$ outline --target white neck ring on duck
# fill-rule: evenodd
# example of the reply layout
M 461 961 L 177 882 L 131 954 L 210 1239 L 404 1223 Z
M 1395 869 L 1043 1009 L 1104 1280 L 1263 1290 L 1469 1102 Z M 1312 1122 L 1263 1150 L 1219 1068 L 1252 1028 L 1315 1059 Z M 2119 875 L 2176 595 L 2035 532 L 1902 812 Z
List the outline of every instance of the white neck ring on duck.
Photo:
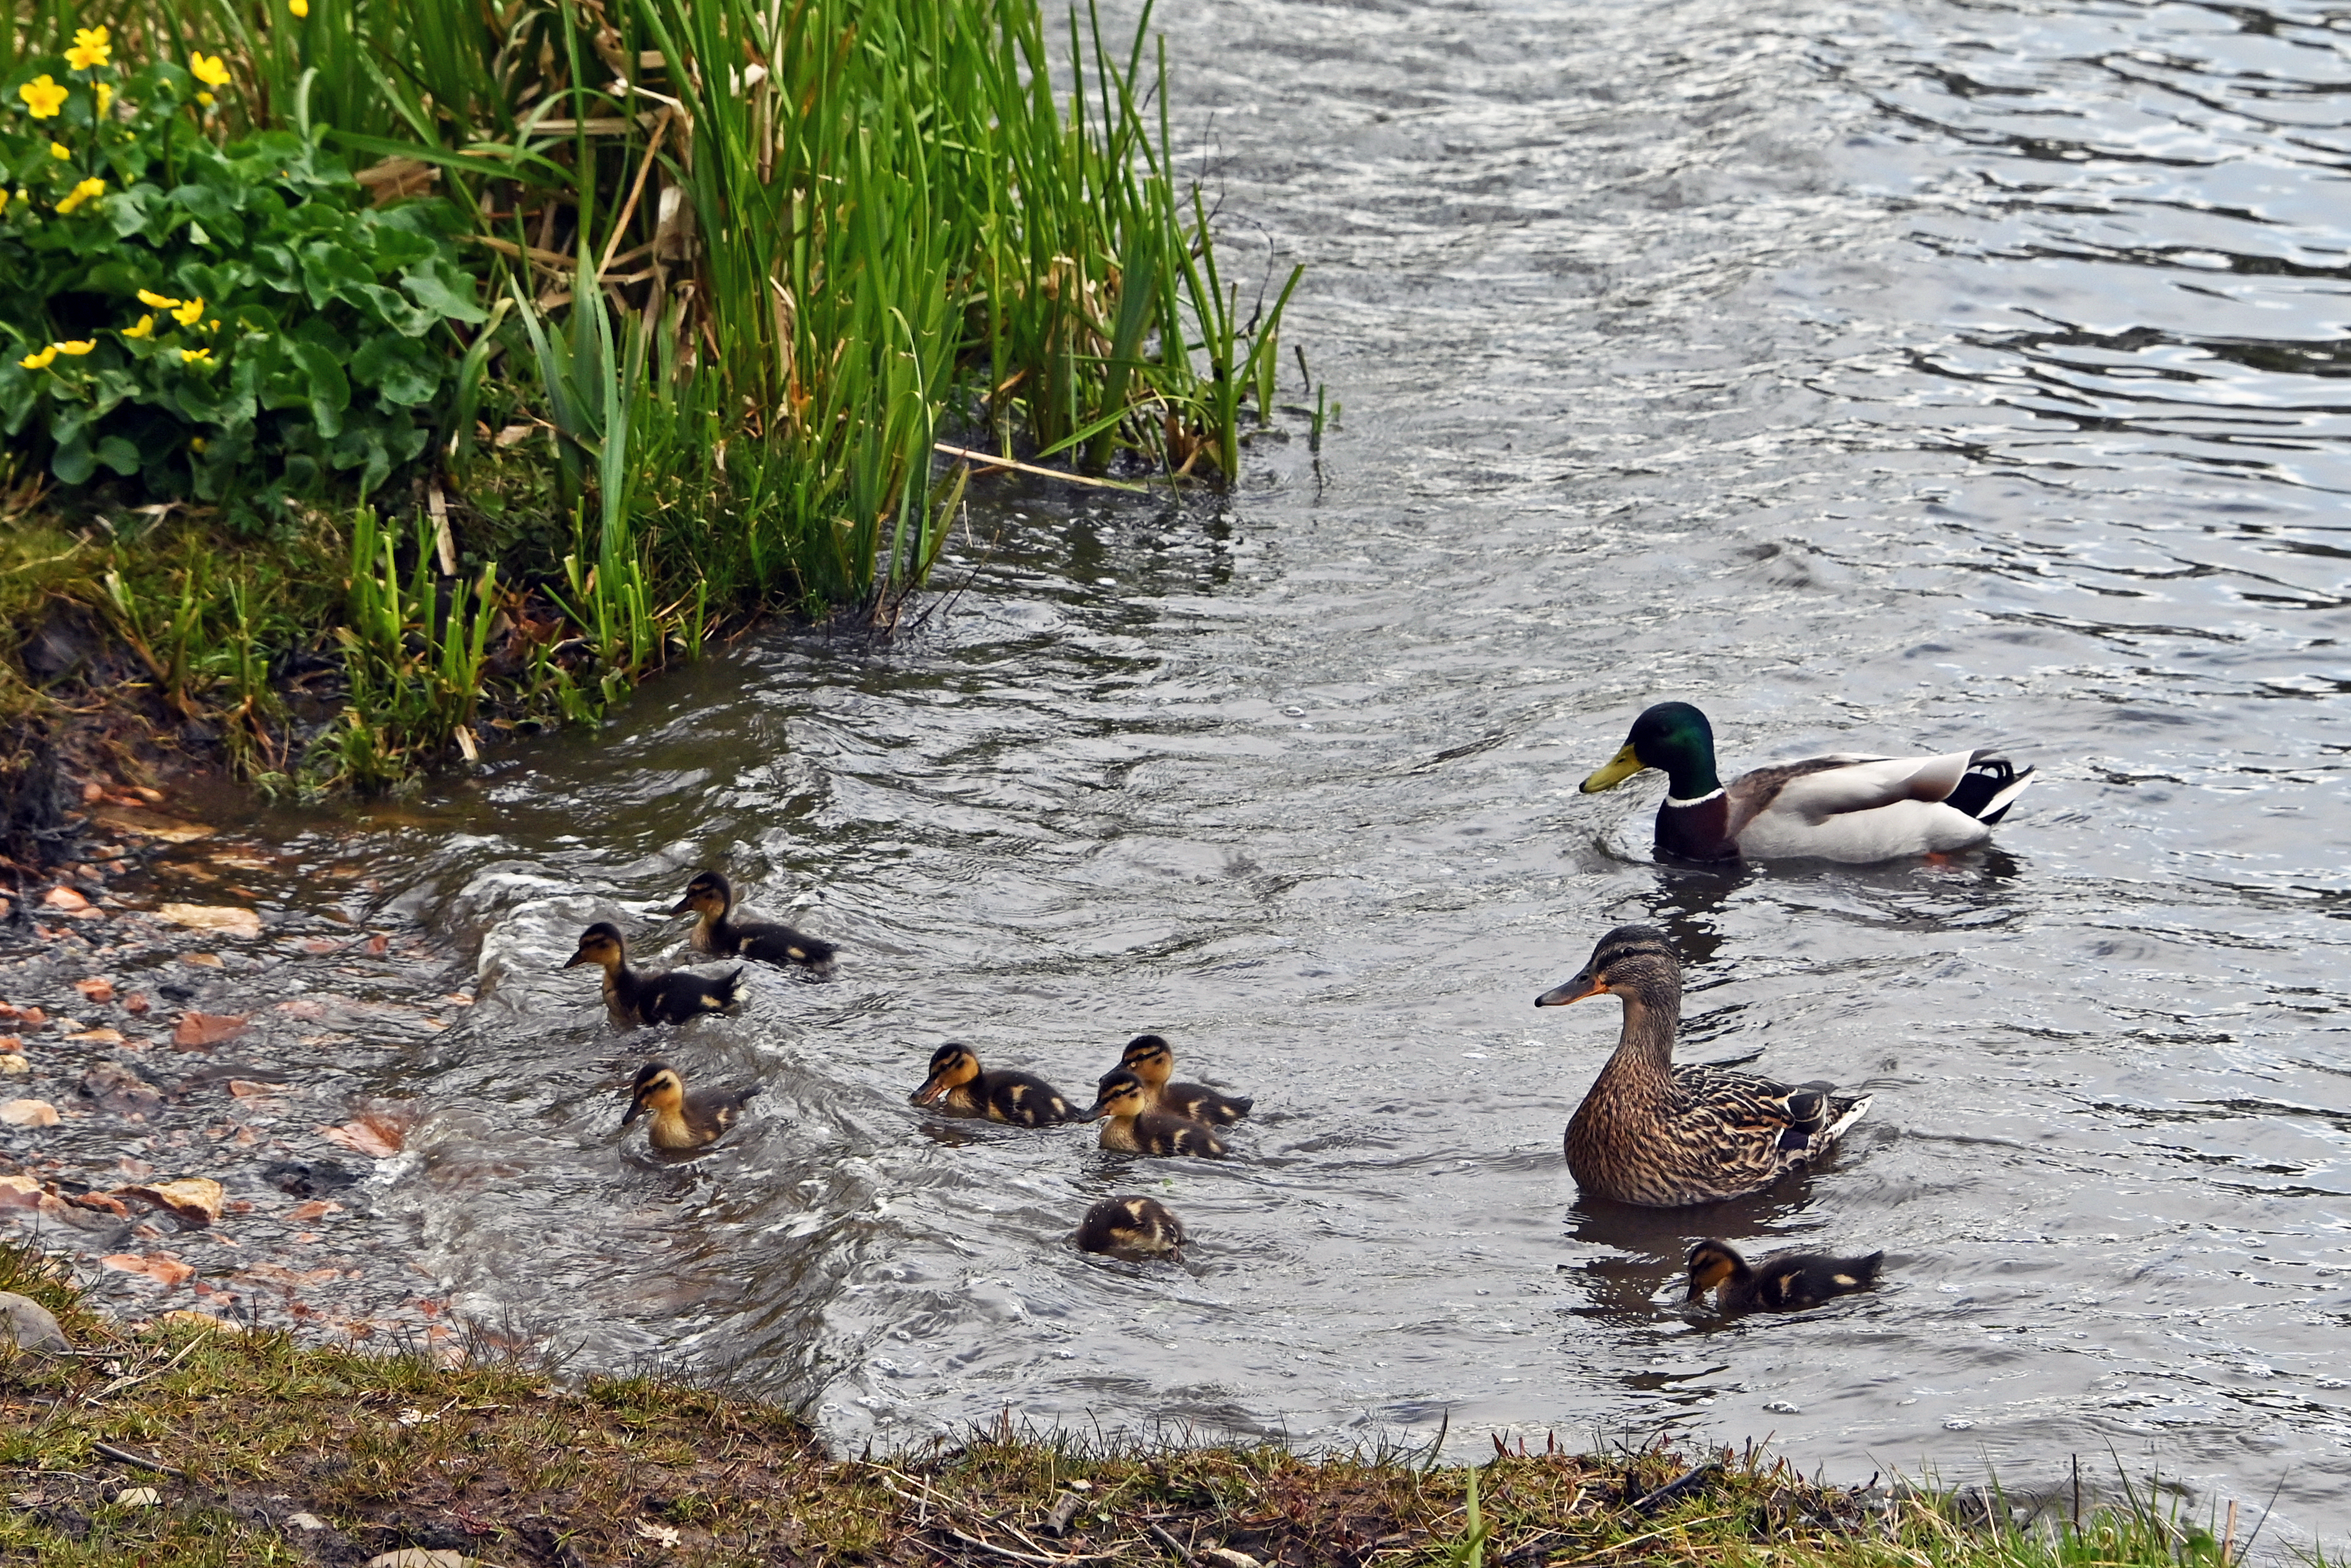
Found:
M 1684 799 L 1668 796 L 1665 804 L 1677 808 L 1687 808 L 1703 804 L 1720 797 L 1725 793 L 1724 787 L 1718 786 L 1715 789 L 1698 797 Z

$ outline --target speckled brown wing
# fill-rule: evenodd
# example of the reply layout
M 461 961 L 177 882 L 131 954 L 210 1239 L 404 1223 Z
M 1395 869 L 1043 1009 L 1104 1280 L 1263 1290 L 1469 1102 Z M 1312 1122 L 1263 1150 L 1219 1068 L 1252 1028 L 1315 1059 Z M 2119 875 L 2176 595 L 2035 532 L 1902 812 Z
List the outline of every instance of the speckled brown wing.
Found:
M 1838 1096 L 1821 1084 L 1793 1085 L 1698 1064 L 1674 1071 L 1671 1092 L 1662 1103 L 1644 1108 L 1599 1093 L 1586 1099 L 1567 1130 L 1567 1157 L 1579 1185 L 1605 1197 L 1647 1207 L 1679 1207 L 1723 1200 L 1756 1191 L 1819 1157 L 1869 1104 L 1868 1098 Z

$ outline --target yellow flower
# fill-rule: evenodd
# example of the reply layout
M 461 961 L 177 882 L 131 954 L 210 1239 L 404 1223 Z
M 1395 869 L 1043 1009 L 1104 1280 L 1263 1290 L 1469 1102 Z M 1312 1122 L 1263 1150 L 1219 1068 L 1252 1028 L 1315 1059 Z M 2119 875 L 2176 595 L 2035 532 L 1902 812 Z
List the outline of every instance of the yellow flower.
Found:
M 309 10 L 308 0 L 288 0 L 288 9 L 290 14 L 298 19 L 307 18 Z
M 208 57 L 199 51 L 193 54 L 190 62 L 190 71 L 198 80 L 211 87 L 225 86 L 230 81 L 230 74 L 220 56 Z
M 170 310 L 175 309 L 182 304 L 180 300 L 161 295 L 146 288 L 137 290 L 137 298 L 140 303 L 153 308 Z
M 80 357 L 90 353 L 96 346 L 95 340 L 61 341 L 54 345 L 57 350 L 71 357 Z
M 122 330 L 121 335 L 128 340 L 144 340 L 152 338 L 153 333 L 154 319 L 152 314 L 142 314 L 136 325 Z
M 208 91 L 200 91 L 195 95 L 196 100 L 200 105 L 209 108 L 215 102 L 214 95 Z
M 53 118 L 57 114 L 68 95 L 68 89 L 56 83 L 50 76 L 45 73 L 20 87 L 17 91 L 35 119 Z
M 4 214 L 10 198 L 10 193 L 4 187 L 0 187 L 0 214 Z
M 47 368 L 57 357 L 59 348 L 53 344 L 22 359 L 18 362 L 23 369 L 37 371 Z
M 205 438 L 199 436 L 191 438 L 190 446 L 192 452 L 200 455 L 205 451 L 208 444 Z
M 199 297 L 189 300 L 171 312 L 174 319 L 184 327 L 193 327 L 202 319 L 205 302 Z
M 110 44 L 109 29 L 101 27 L 76 29 L 75 47 L 68 50 L 66 56 L 70 68 L 77 70 L 85 70 L 110 63 Z
M 97 104 L 96 118 L 102 122 L 108 118 L 110 112 L 113 89 L 110 84 L 103 82 L 94 84 Z
M 106 180 L 91 176 L 79 182 L 69 194 L 57 203 L 56 210 L 61 215 L 69 215 L 84 204 L 102 195 L 106 187 Z
M 70 149 L 59 142 L 53 141 L 50 145 L 49 152 L 53 159 L 59 161 L 69 161 L 72 155 Z
M 212 351 L 208 349 L 181 350 L 181 358 L 183 363 L 192 364 L 208 361 Z

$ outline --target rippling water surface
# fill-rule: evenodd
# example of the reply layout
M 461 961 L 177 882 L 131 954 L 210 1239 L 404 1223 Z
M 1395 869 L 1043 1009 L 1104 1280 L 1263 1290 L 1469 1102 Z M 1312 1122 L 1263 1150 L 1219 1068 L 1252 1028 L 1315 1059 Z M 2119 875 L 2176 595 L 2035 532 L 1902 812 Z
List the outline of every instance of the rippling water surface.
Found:
M 647 690 L 605 735 L 509 748 L 484 778 L 366 829 L 392 903 L 479 963 L 483 1002 L 375 1081 L 431 1107 L 385 1195 L 466 1308 L 534 1322 L 610 1363 L 649 1354 L 742 1367 L 848 1442 L 909 1439 L 1009 1407 L 1042 1418 L 1349 1441 L 1450 1430 L 1766 1432 L 1806 1466 L 2045 1479 L 2074 1453 L 2277 1506 L 2291 1531 L 2351 1529 L 2346 1007 L 2351 657 L 2349 13 L 2318 5 L 1198 2 L 1165 9 L 1187 162 L 1221 196 L 1232 269 L 1310 266 L 1290 334 L 1345 409 L 1317 455 L 1293 417 L 1234 496 L 1165 506 L 994 481 L 943 581 L 964 591 L 898 647 L 771 634 Z M 1631 1218 L 1579 1204 L 1559 1135 L 1617 1031 L 1612 1006 L 1533 1011 L 1614 922 L 1667 925 L 1693 963 L 1686 1053 L 1869 1088 L 1877 1104 L 1833 1169 L 1729 1209 Z M 1812 751 L 2011 745 L 2041 772 L 1990 852 L 1949 865 L 1676 873 L 1646 862 L 1651 788 L 1577 795 L 1645 703 L 1700 701 L 1732 767 Z M 831 985 L 759 975 L 748 1013 L 656 1040 L 611 1031 L 566 955 L 588 919 L 617 915 L 644 935 L 703 863 L 846 947 Z M 1143 1030 L 1172 1037 L 1182 1071 L 1259 1097 L 1228 1163 L 1123 1161 L 1090 1138 L 929 1121 L 904 1100 L 948 1038 L 1080 1092 Z M 1889 1252 L 1886 1288 L 1811 1315 L 1728 1323 L 1679 1310 L 1673 1265 L 1698 1234 Z M 707 1160 L 654 1170 L 615 1136 L 626 1075 L 655 1048 L 701 1080 L 764 1082 L 756 1119 Z M 1183 1270 L 1085 1260 L 1060 1240 L 1089 1201 L 1117 1189 L 1162 1196 L 1199 1237 Z

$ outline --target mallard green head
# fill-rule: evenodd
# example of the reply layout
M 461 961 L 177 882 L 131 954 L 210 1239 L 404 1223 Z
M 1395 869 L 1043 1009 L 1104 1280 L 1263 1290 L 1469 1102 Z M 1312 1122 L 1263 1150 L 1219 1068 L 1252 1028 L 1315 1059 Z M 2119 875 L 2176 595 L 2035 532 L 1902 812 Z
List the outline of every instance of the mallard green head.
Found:
M 1719 789 L 1711 727 L 1705 716 L 1694 706 L 1679 701 L 1653 705 L 1636 718 L 1625 742 L 1614 758 L 1583 781 L 1582 793 L 1605 791 L 1647 768 L 1667 771 L 1672 798 L 1690 801 Z

